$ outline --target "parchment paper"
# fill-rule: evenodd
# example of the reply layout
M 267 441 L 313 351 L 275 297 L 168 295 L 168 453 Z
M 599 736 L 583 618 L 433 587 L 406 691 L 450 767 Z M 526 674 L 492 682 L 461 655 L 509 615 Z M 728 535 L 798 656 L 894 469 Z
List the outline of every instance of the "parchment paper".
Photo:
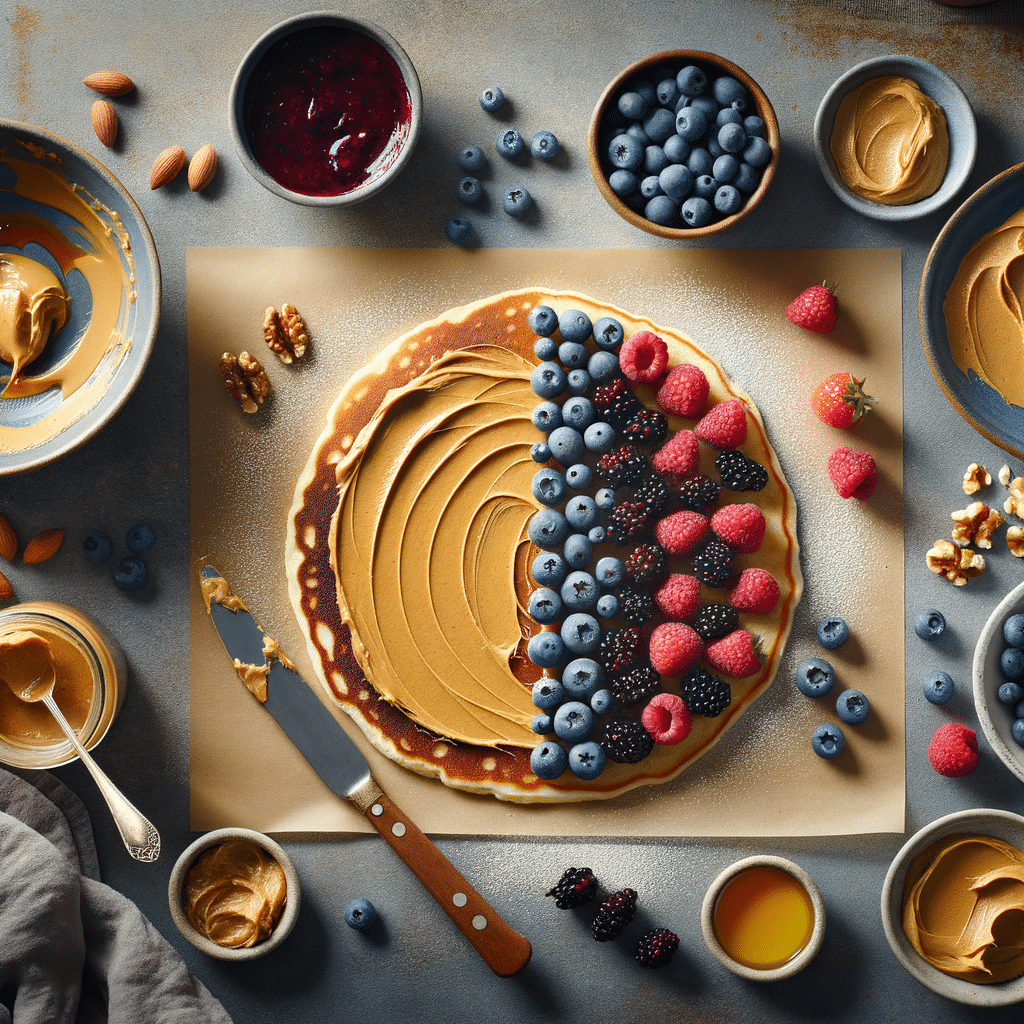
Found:
M 774 687 L 703 758 L 674 781 L 604 802 L 524 807 L 455 791 L 396 766 L 373 749 L 341 710 L 335 715 L 366 753 L 379 784 L 429 833 L 477 835 L 694 836 L 784 836 L 903 832 L 905 804 L 902 489 L 902 373 L 900 255 L 899 250 L 437 250 L 189 248 L 187 255 L 191 484 L 190 724 L 191 824 L 196 831 L 239 824 L 270 832 L 370 832 L 357 810 L 331 794 L 237 678 L 206 614 L 197 582 L 199 559 L 210 558 L 316 689 L 322 692 L 289 602 L 283 568 L 287 518 L 295 484 L 342 382 L 380 346 L 448 308 L 509 289 L 540 286 L 579 291 L 685 333 L 712 355 L 756 401 L 798 501 L 805 595 Z M 829 428 L 813 417 L 808 400 L 814 383 L 841 369 L 864 378 L 879 407 L 853 432 Z M 816 653 L 815 624 L 827 614 L 845 616 L 852 638 L 829 656 L 839 676 L 831 698 L 809 701 L 794 687 L 795 666 Z M 223 350 L 256 353 L 271 377 L 273 392 L 257 415 L 244 415 L 224 390 L 217 364 Z M 829 452 L 840 444 L 871 451 L 880 469 L 880 486 L 869 503 L 838 498 L 824 468 Z M 264 310 L 288 302 L 297 306 L 310 328 L 311 344 L 305 360 L 291 367 L 279 363 L 261 340 Z M 826 280 L 838 284 L 841 314 L 836 331 L 823 337 L 789 325 L 782 310 L 802 288 Z M 821 722 L 838 722 L 833 699 L 851 686 L 868 696 L 872 713 L 862 727 L 845 726 L 847 748 L 836 761 L 823 761 L 811 752 L 810 733 Z

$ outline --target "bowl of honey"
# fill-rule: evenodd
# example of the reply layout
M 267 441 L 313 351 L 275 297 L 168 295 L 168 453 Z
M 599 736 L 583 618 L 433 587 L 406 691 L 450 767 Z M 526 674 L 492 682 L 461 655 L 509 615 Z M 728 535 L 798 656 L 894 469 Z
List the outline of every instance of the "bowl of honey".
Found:
M 825 929 L 825 907 L 818 887 L 803 869 L 787 859 L 769 855 L 757 855 L 737 861 L 721 873 L 709 887 L 702 906 L 701 927 L 708 949 L 721 964 L 737 975 L 750 980 L 768 982 L 790 977 L 806 967 L 820 949 Z

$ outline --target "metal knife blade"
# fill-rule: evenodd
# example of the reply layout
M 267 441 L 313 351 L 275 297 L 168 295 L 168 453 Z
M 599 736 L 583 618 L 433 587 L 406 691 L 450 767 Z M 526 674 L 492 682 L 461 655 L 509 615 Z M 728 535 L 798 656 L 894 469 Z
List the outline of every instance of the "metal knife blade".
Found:
M 278 656 L 264 654 L 267 634 L 213 566 L 206 563 L 200 570 L 211 618 L 228 653 L 236 665 L 261 669 L 267 665 L 267 693 L 263 704 L 332 792 L 354 803 L 413 872 L 495 973 L 506 978 L 519 972 L 529 961 L 532 951 L 529 941 L 509 926 L 472 887 L 410 819 L 390 800 L 373 778 L 366 759 L 303 678 Z

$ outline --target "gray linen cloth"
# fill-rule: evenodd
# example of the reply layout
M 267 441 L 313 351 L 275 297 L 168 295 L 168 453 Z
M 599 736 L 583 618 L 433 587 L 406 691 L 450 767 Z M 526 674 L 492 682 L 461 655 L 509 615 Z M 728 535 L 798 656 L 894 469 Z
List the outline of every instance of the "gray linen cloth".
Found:
M 102 883 L 88 812 L 75 795 L 47 772 L 25 772 L 22 778 L 0 768 L 0 1024 L 230 1024 L 231 1019 L 221 1005 L 188 970 L 178 953 L 157 931 L 130 900 Z

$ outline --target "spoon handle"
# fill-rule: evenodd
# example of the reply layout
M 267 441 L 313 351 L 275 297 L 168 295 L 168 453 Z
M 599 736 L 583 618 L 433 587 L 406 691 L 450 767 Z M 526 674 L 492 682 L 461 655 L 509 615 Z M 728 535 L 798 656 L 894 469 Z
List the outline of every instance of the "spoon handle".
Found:
M 159 857 L 161 844 L 160 835 L 156 829 L 115 786 L 84 747 L 60 710 L 51 694 L 46 694 L 42 699 L 95 781 L 112 814 L 114 821 L 130 855 L 137 860 L 144 862 L 153 862 Z

